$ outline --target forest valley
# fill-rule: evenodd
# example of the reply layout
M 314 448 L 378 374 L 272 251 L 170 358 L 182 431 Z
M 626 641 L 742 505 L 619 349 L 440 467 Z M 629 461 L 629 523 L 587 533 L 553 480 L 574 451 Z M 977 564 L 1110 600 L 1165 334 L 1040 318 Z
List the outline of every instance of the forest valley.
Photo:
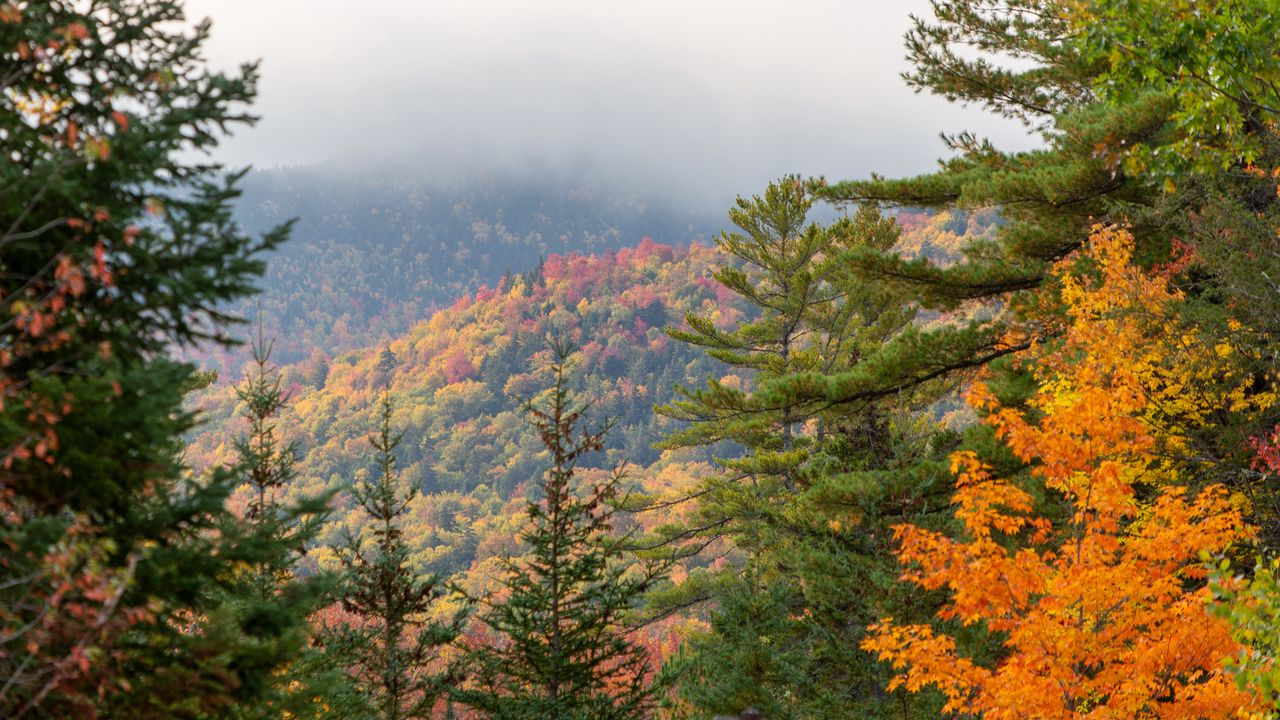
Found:
M 1280 330 L 1280 0 L 935 0 L 906 36 L 909 86 L 1019 121 L 1042 140 L 1035 150 L 1007 152 L 970 133 L 945 137 L 951 156 L 926 176 L 839 181 L 790 175 L 745 193 L 728 211 L 728 224 L 618 194 L 490 180 L 444 187 L 382 179 L 360 185 L 303 171 L 233 172 L 205 158 L 232 129 L 253 124 L 258 66 L 215 72 L 201 55 L 211 26 L 187 23 L 179 0 L 0 0 L 0 517 L 0 716 L 7 718 L 703 720 L 753 711 L 767 720 L 858 718 L 1278 718 L 1280 710 L 1280 412 L 1277 346 Z

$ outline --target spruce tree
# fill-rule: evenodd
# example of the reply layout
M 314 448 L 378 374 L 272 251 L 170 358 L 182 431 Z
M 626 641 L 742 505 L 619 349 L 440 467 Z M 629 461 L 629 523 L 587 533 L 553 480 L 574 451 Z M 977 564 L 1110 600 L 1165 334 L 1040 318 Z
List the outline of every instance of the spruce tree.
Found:
M 396 367 L 400 364 L 398 359 L 395 354 L 388 345 L 383 347 L 382 351 L 379 353 L 378 360 L 375 366 L 376 378 L 376 384 L 385 386 L 389 384 Z
M 204 160 L 228 130 L 251 123 L 258 73 L 253 63 L 227 73 L 211 70 L 202 57 L 210 25 L 187 23 L 177 0 L 141 0 L 82 3 L 55 0 L 0 5 L 0 52 L 5 56 L 0 111 L 0 308 L 6 321 L 0 324 L 0 541 L 8 550 L 0 556 L 0 715 L 7 717 L 196 717 L 253 705 L 280 663 L 262 661 L 257 639 L 243 631 L 239 602 L 226 587 L 238 568 L 270 553 L 231 522 L 224 500 L 242 478 L 228 469 L 190 478 L 181 461 L 181 439 L 197 421 L 182 405 L 196 368 L 167 358 L 171 350 L 232 342 L 233 321 L 225 309 L 254 291 L 264 257 L 287 238 L 287 225 L 259 237 L 248 237 L 230 218 L 240 176 Z
M 459 635 L 466 610 L 460 610 L 444 621 L 433 619 L 448 588 L 437 575 L 422 576 L 413 568 L 401 524 L 417 491 L 400 480 L 395 453 L 404 435 L 392 432 L 392 403 L 389 393 L 382 394 L 378 429 L 370 438 L 377 467 L 377 480 L 362 479 L 351 491 L 355 503 L 370 518 L 372 548 L 356 535 L 349 536 L 338 554 L 344 573 L 341 607 L 350 617 L 340 626 L 326 631 L 324 643 L 329 653 L 349 668 L 372 716 L 386 720 L 431 719 L 432 709 L 458 675 L 441 653 Z
M 484 599 L 480 622 L 493 636 L 492 643 L 473 648 L 467 656 L 470 681 L 455 697 L 480 717 L 502 720 L 629 720 L 647 717 L 656 693 L 649 679 L 651 660 L 646 650 L 628 638 L 625 622 L 644 594 L 662 575 L 665 565 L 660 561 L 639 561 L 625 567 L 624 539 L 613 536 L 615 503 L 622 499 L 624 476 L 620 468 L 598 483 L 576 483 L 579 462 L 602 449 L 608 427 L 595 431 L 581 430 L 583 408 L 572 404 L 566 378 L 569 349 L 557 345 L 553 385 L 546 403 L 526 402 L 525 408 L 552 464 L 540 484 L 541 497 L 528 505 L 529 526 L 520 536 L 528 551 L 524 558 L 509 561 L 499 591 Z
M 329 495 L 290 502 L 285 498 L 290 484 L 296 480 L 297 443 L 285 441 L 278 429 L 281 414 L 290 402 L 277 369 L 270 364 L 272 343 L 263 339 L 260 329 L 252 348 L 252 361 L 245 379 L 236 389 L 248 431 L 234 442 L 248 498 L 242 521 L 246 536 L 260 546 L 258 561 L 249 563 L 230 588 L 242 607 L 241 626 L 263 652 L 253 661 L 278 668 L 255 705 L 234 714 L 244 718 L 292 718 L 324 716 L 324 697 L 331 692 L 341 694 L 336 673 L 323 671 L 318 649 L 310 643 L 311 629 L 309 617 L 327 602 L 333 579 L 324 574 L 301 576 L 296 568 L 308 546 L 313 543 L 329 511 Z

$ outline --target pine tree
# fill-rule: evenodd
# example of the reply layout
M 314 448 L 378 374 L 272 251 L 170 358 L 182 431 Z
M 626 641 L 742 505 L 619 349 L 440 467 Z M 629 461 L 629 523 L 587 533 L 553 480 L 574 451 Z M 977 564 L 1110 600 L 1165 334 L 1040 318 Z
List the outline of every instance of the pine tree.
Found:
M 662 576 L 664 562 L 639 562 L 630 568 L 622 566 L 624 541 L 612 535 L 616 502 L 623 490 L 624 476 L 620 468 L 603 481 L 581 487 L 575 481 L 580 460 L 603 449 L 607 427 L 596 432 L 579 430 L 583 409 L 572 404 L 566 380 L 568 348 L 557 345 L 553 387 L 544 406 L 529 402 L 524 406 L 552 461 L 541 484 L 542 498 L 528 506 L 529 526 L 520 536 L 529 551 L 525 559 L 510 562 L 499 592 L 487 597 L 480 621 L 494 636 L 493 643 L 472 649 L 467 658 L 472 680 L 455 696 L 481 717 L 498 719 L 617 720 L 646 718 L 656 694 L 649 678 L 651 660 L 644 648 L 629 640 L 624 622 L 646 591 Z
M 906 331 L 844 371 L 822 378 L 786 378 L 770 387 L 778 405 L 806 400 L 854 406 L 924 388 L 948 389 L 947 383 L 980 369 L 997 374 L 990 382 L 1004 401 L 1016 405 L 1035 385 L 1016 359 L 1038 344 L 1050 342 L 1064 327 L 1050 268 L 1078 252 L 1096 223 L 1128 227 L 1136 241 L 1135 260 L 1145 268 L 1175 276 L 1191 297 L 1182 313 L 1188 335 L 1207 348 L 1229 339 L 1239 350 L 1233 359 L 1257 378 L 1253 391 L 1261 397 L 1275 391 L 1269 369 L 1274 357 L 1269 336 L 1277 295 L 1271 286 L 1278 212 L 1273 171 L 1280 166 L 1273 101 L 1280 72 L 1266 23 L 1245 20 L 1268 15 L 1254 3 L 1215 3 L 1204 7 L 1144 0 L 1102 0 L 1080 4 L 1024 0 L 936 0 L 932 18 L 917 18 L 906 42 L 913 68 L 905 77 L 912 87 L 1020 120 L 1043 140 L 1038 149 L 1007 153 L 966 133 L 947 139 L 955 155 L 936 172 L 913 178 L 811 183 L 816 194 L 831 202 L 943 208 L 999 208 L 1004 220 L 994 241 L 970 243 L 963 261 L 949 266 L 866 247 L 848 259 L 865 281 L 905 289 L 914 303 L 939 311 L 971 310 L 954 321 Z M 1280 419 L 1274 409 L 1269 413 L 1221 413 L 1176 460 L 1193 486 L 1221 482 L 1259 499 L 1253 515 L 1268 543 L 1280 542 L 1280 514 L 1273 483 L 1250 470 L 1246 441 Z M 928 403 L 941 395 L 925 391 L 919 398 Z M 979 58 L 965 52 L 970 47 L 985 51 Z
M 1219 203 L 1205 189 L 1239 191 L 1231 200 L 1253 206 L 1267 197 L 1236 183 L 1251 159 L 1260 159 L 1275 139 L 1265 123 L 1238 120 L 1258 113 L 1273 89 L 1266 80 L 1279 75 L 1272 54 L 1256 51 L 1268 43 L 1266 32 L 1239 21 L 1244 7 L 1228 2 L 1203 10 L 1142 0 L 1107 0 L 1077 5 L 1039 0 L 935 0 L 932 17 L 917 17 L 905 41 L 913 67 L 904 77 L 911 87 L 1020 121 L 1043 140 L 1041 148 L 1005 152 L 967 132 L 944 138 L 953 155 L 938 171 L 912 178 L 810 183 L 817 195 L 834 204 L 874 203 L 884 207 L 999 208 L 1004 220 L 994 241 L 971 243 L 962 262 L 949 266 L 867 247 L 849 259 L 866 280 L 906 288 L 921 306 L 945 312 L 976 301 L 992 309 L 971 319 L 904 333 L 845 372 L 817 382 L 786 381 L 778 388 L 781 395 L 823 399 L 835 404 L 868 402 L 996 364 L 1055 334 L 1051 295 L 1044 292 L 1051 266 L 1083 246 L 1094 223 L 1128 224 L 1137 240 L 1137 259 L 1146 266 L 1174 260 L 1190 229 Z M 1242 151 L 1226 165 L 1208 169 L 1202 161 L 1211 154 L 1221 160 L 1222 134 L 1199 126 L 1209 118 L 1221 119 L 1220 128 L 1241 128 L 1227 147 Z M 1240 104 L 1220 94 L 1206 93 L 1193 73 L 1210 67 L 1225 88 L 1241 89 Z M 1204 158 L 1189 158 L 1189 145 L 1204 147 Z M 1224 232 L 1216 241 L 1240 236 Z
M 689 424 L 664 440 L 665 447 L 714 447 L 726 472 L 703 481 L 691 495 L 698 509 L 692 525 L 666 529 L 667 541 L 689 541 L 694 551 L 724 539 L 735 549 L 737 561 L 718 573 L 697 571 L 677 590 L 665 590 L 650 599 L 650 611 L 658 614 L 704 600 L 713 600 L 712 633 L 691 643 L 669 666 L 684 701 L 703 714 L 735 713 L 751 704 L 776 718 L 815 718 L 882 713 L 890 702 L 876 690 L 883 677 L 872 658 L 850 645 L 865 625 L 891 604 L 892 568 L 883 559 L 886 525 L 925 506 L 919 476 L 895 477 L 901 458 L 928 445 L 908 437 L 915 426 L 883 402 L 835 408 L 817 400 L 769 394 L 770 383 L 799 377 L 814 383 L 844 371 L 903 331 L 914 315 L 899 293 L 885 286 L 861 283 L 848 269 L 849 256 L 861 249 L 886 250 L 898 239 L 897 225 L 869 208 L 824 227 L 806 220 L 813 203 L 797 178 L 784 178 L 759 197 L 740 200 L 729 216 L 743 232 L 723 234 L 716 243 L 739 264 L 719 268 L 714 277 L 759 311 L 735 327 L 722 329 L 709 317 L 690 314 L 687 330 L 669 329 L 672 337 L 706 348 L 707 354 L 731 366 L 738 380 L 711 380 L 700 390 L 678 389 L 683 398 L 657 411 Z M 893 493 L 899 506 L 889 513 L 878 500 Z
M 1159 220 L 1138 214 L 1158 198 L 1160 188 L 1146 178 L 1125 173 L 1101 148 L 1132 146 L 1155 137 L 1168 120 L 1169 103 L 1148 95 L 1113 104 L 1099 102 L 1092 88 L 1104 66 L 1077 40 L 1068 5 L 1042 0 L 935 0 L 933 18 L 917 17 L 905 41 L 913 68 L 904 76 L 910 86 L 1018 120 L 1043 138 L 1043 148 L 1007 153 L 967 132 L 944 138 L 954 155 L 937 172 L 913 178 L 811 183 L 817 195 L 835 204 L 873 203 L 883 206 L 949 208 L 1000 208 L 1004 221 L 994 242 L 970 243 L 962 262 L 946 267 L 925 258 L 902 258 L 888 249 L 860 248 L 849 260 L 867 280 L 909 289 L 913 300 L 930 309 L 950 311 L 969 301 L 1000 302 L 1016 310 L 1037 308 L 1034 298 L 1053 263 L 1083 245 L 1092 223 L 1128 220 L 1144 244 L 1140 257 L 1167 257 L 1171 235 Z M 975 319 L 905 333 L 843 373 L 813 384 L 786 383 L 785 394 L 821 397 L 831 403 L 861 403 L 890 396 L 991 363 L 1027 348 L 1051 330 L 1018 313 L 985 313 Z M 965 54 L 968 46 L 983 50 L 981 58 Z M 1009 333 L 1010 323 L 1018 321 L 1018 333 Z
M 769 186 L 763 196 L 738 200 L 729 219 L 744 232 L 721 234 L 716 244 L 739 263 L 718 268 L 714 277 L 760 312 L 754 319 L 720 330 L 711 317 L 690 313 L 685 319 L 689 329 L 667 329 L 674 338 L 706 349 L 707 354 L 743 374 L 755 387 L 786 377 L 836 373 L 899 332 L 913 316 L 896 294 L 880 288 L 855 286 L 844 264 L 849 253 L 860 246 L 884 250 L 897 240 L 896 224 L 869 210 L 826 227 L 806 222 L 812 203 L 798 179 L 791 176 Z M 706 525 L 734 534 L 739 545 L 749 549 L 756 546 L 747 537 L 757 517 L 769 504 L 795 497 L 808 483 L 802 468 L 814 443 L 824 441 L 837 419 L 819 402 L 764 399 L 747 389 L 709 378 L 705 389 L 676 388 L 682 399 L 657 409 L 659 413 L 690 424 L 664 440 L 663 447 L 709 446 L 728 441 L 747 451 L 740 457 L 724 460 L 727 473 L 702 490 L 711 495 L 699 505 L 714 516 L 725 508 L 741 508 L 748 522 L 746 527 L 735 528 L 733 517 L 707 517 Z M 812 421 L 813 432 L 800 429 Z
M 431 718 L 433 707 L 457 676 L 442 658 L 442 650 L 457 638 L 466 613 L 461 610 L 445 621 L 432 619 L 447 589 L 438 576 L 420 576 L 412 567 L 401 524 L 417 491 L 401 482 L 394 453 L 404 437 L 391 431 L 392 403 L 389 393 L 383 393 L 377 433 L 370 437 L 378 470 L 377 481 L 362 480 L 352 488 L 352 497 L 372 522 L 372 549 L 357 536 L 349 536 L 338 554 L 345 574 L 341 605 L 351 619 L 325 633 L 325 648 L 348 665 L 374 716 L 386 720 L 409 720 Z

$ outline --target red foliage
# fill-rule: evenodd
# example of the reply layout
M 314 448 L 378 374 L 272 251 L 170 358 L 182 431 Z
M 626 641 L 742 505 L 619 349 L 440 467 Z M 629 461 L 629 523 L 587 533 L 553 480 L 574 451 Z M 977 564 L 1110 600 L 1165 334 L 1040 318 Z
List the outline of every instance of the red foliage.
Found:
M 114 570 L 101 570 L 102 544 L 88 521 L 80 518 L 68 527 L 59 541 L 40 553 L 21 552 L 9 541 L 0 555 L 0 568 L 5 569 L 7 603 L 0 605 L 0 654 L 9 673 L 0 679 L 0 705 L 17 708 L 18 716 L 43 716 L 55 706 L 61 716 L 91 716 L 91 702 L 102 694 L 129 690 L 129 679 L 119 672 L 117 652 L 110 650 L 120 635 L 132 625 L 152 619 L 152 613 L 144 607 L 125 607 L 120 602 L 136 568 L 137 555 L 131 554 L 125 567 Z M 0 496 L 0 521 L 15 534 L 26 521 L 11 493 Z
M 654 242 L 650 237 L 644 237 L 637 246 L 635 250 L 634 256 L 637 261 L 642 263 L 651 258 L 656 257 L 665 262 L 673 261 L 675 257 L 675 250 L 669 245 L 661 244 Z
M 1280 424 L 1272 432 L 1265 436 L 1251 438 L 1249 443 L 1256 455 L 1253 465 L 1256 470 L 1265 470 L 1272 473 L 1280 473 Z
M 1171 240 L 1170 261 L 1156 266 L 1155 271 L 1156 275 L 1163 278 L 1171 279 L 1185 272 L 1196 260 L 1196 251 L 1193 245 L 1175 237 Z
M 635 287 L 623 293 L 620 299 L 621 303 L 625 306 L 632 309 L 643 309 L 658 301 L 658 295 L 655 289 L 651 286 L 644 285 Z
M 462 349 L 458 349 L 447 356 L 444 360 L 443 368 L 446 382 L 450 384 L 473 378 L 477 373 L 477 369 Z

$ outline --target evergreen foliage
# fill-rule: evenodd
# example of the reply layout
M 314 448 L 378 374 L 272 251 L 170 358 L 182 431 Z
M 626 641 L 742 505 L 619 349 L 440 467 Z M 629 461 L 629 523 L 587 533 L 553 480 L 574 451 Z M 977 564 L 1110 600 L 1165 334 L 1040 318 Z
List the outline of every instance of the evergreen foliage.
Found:
M 743 232 L 722 234 L 717 243 L 734 262 L 718 269 L 715 277 L 756 311 L 736 325 L 722 329 L 709 317 L 689 314 L 686 329 L 668 329 L 672 337 L 700 347 L 735 371 L 733 383 L 711 378 L 702 390 L 680 389 L 681 398 L 657 411 L 687 424 L 663 440 L 665 447 L 710 446 L 719 452 L 724 473 L 705 480 L 690 493 L 697 506 L 693 522 L 665 529 L 666 541 L 688 543 L 694 552 L 727 541 L 739 561 L 651 599 L 650 610 L 658 614 L 708 599 L 715 602 L 710 635 L 691 641 L 667 669 L 679 679 L 679 694 L 694 716 L 735 712 L 752 704 L 777 719 L 881 715 L 903 704 L 878 692 L 883 676 L 872 659 L 848 645 L 878 613 L 892 606 L 893 571 L 882 559 L 887 523 L 921 511 L 923 500 L 946 485 L 921 488 L 893 477 L 902 456 L 928 457 L 932 431 L 915 432 L 909 416 L 896 414 L 888 403 L 836 408 L 816 399 L 771 395 L 769 383 L 795 377 L 819 379 L 846 371 L 889 339 L 905 332 L 915 314 L 894 288 L 861 282 L 849 269 L 849 257 L 859 249 L 888 250 L 900 236 L 896 223 L 867 208 L 824 227 L 806 220 L 813 203 L 797 178 L 784 178 L 753 199 L 740 199 L 729 217 Z M 899 507 L 887 512 L 882 503 L 893 495 Z
M 573 405 L 566 381 L 568 348 L 557 344 L 553 386 L 544 405 L 529 401 L 524 407 L 552 462 L 541 484 L 542 497 L 528 506 L 529 525 L 520 538 L 528 547 L 527 558 L 509 564 L 500 592 L 488 596 L 479 621 L 493 636 L 488 643 L 472 649 L 467 658 L 471 681 L 456 697 L 484 718 L 505 720 L 555 718 L 566 720 L 627 720 L 647 717 L 655 698 L 648 652 L 628 638 L 625 622 L 645 592 L 660 578 L 665 564 L 660 561 L 642 562 L 630 569 L 622 565 L 625 538 L 614 537 L 615 502 L 619 501 L 624 477 L 621 467 L 600 483 L 575 483 L 577 465 L 587 455 L 601 450 L 608 426 L 596 431 L 580 430 L 583 408 Z
M 718 533 L 736 533 L 738 544 L 749 550 L 759 547 L 745 536 L 771 504 L 784 503 L 809 485 L 802 471 L 814 444 L 823 442 L 840 421 L 819 401 L 790 402 L 789 398 L 763 398 L 750 389 L 780 378 L 808 374 L 823 376 L 842 370 L 906 327 L 913 315 L 894 292 L 875 286 L 857 284 L 846 268 L 847 255 L 857 246 L 887 250 L 899 237 L 895 224 L 869 209 L 825 227 L 806 221 L 812 205 L 798 179 L 791 177 L 770 185 L 763 196 L 738 201 L 729 218 L 744 232 L 722 234 L 716 243 L 730 260 L 717 269 L 714 277 L 758 314 L 723 330 L 713 318 L 695 313 L 686 314 L 688 329 L 668 328 L 671 337 L 704 349 L 707 355 L 738 371 L 733 384 L 712 377 L 702 389 L 678 388 L 679 400 L 656 409 L 659 413 L 690 424 L 663 440 L 664 447 L 711 446 L 729 442 L 746 450 L 741 457 L 723 459 L 727 475 L 711 480 L 699 505 L 709 513 L 704 523 Z M 733 516 L 722 516 L 725 509 L 737 509 L 748 525 L 735 529 Z M 871 448 L 883 441 L 870 426 L 863 439 Z
M 994 240 L 970 244 L 964 261 L 951 265 L 863 250 L 850 259 L 865 279 L 907 289 L 912 302 L 946 311 L 983 304 L 988 311 L 901 334 L 846 371 L 826 378 L 799 377 L 778 381 L 770 390 L 783 404 L 809 399 L 856 406 L 944 378 L 962 379 L 981 369 L 995 372 L 994 391 L 1013 405 L 1031 386 L 1016 358 L 1035 345 L 1053 341 L 1064 325 L 1050 268 L 1073 258 L 1096 222 L 1127 227 L 1136 241 L 1135 260 L 1155 273 L 1169 274 L 1189 295 L 1181 315 L 1187 337 L 1207 348 L 1231 342 L 1234 364 L 1256 378 L 1251 393 L 1262 398 L 1275 391 L 1266 328 L 1275 294 L 1271 284 L 1277 199 L 1271 172 L 1280 165 L 1272 105 L 1278 66 L 1265 28 L 1243 20 L 1263 7 L 1248 3 L 1195 4 L 1108 0 L 1076 5 L 1030 1 L 939 0 L 933 20 L 917 20 L 907 42 L 915 68 L 907 77 L 915 87 L 1021 119 L 1043 135 L 1044 148 L 1009 154 L 963 134 L 949 144 L 958 154 L 935 173 L 905 180 L 873 179 L 812 186 L 820 197 L 837 202 L 1000 208 L 1005 221 Z M 1269 543 L 1280 537 L 1280 508 L 1274 500 L 1274 478 L 1250 470 L 1247 439 L 1265 432 L 1279 419 L 1275 410 L 1245 413 L 1226 408 L 1173 459 L 1195 487 L 1223 482 L 1256 500 L 1251 515 Z M 977 60 L 957 50 L 968 44 L 990 53 Z
M 437 575 L 420 576 L 413 568 L 401 524 L 418 490 L 401 482 L 395 454 L 404 437 L 392 431 L 392 402 L 388 394 L 383 394 L 378 430 L 369 438 L 377 468 L 377 480 L 362 479 L 351 488 L 352 497 L 369 519 L 372 548 L 356 535 L 349 536 L 339 555 L 344 573 L 341 605 L 346 614 L 341 625 L 325 631 L 324 647 L 348 666 L 369 707 L 371 716 L 385 720 L 412 720 L 432 717 L 432 709 L 458 675 L 442 657 L 444 648 L 458 637 L 466 614 L 460 612 L 445 621 L 433 619 L 439 599 L 447 590 Z
M 1280 541 L 1280 403 L 1277 395 L 1280 205 L 1280 0 L 935 0 L 907 34 L 908 85 L 1018 121 L 1043 144 L 1009 153 L 969 133 L 943 137 L 953 156 L 922 177 L 833 182 L 786 177 L 734 205 L 716 247 L 621 244 L 648 231 L 698 237 L 703 219 L 630 198 L 601 201 L 582 188 L 513 187 L 486 179 L 444 189 L 386 180 L 333 186 L 309 171 L 254 175 L 264 198 L 236 210 L 265 233 L 251 238 L 232 218 L 244 175 L 201 160 L 231 127 L 252 124 L 257 66 L 215 73 L 202 57 L 210 25 L 187 26 L 180 0 L 0 0 L 0 511 L 0 716 L 212 720 L 486 720 L 700 720 L 757 706 L 769 720 L 937 717 L 1277 717 L 1280 650 L 1276 546 Z M 246 379 L 234 388 L 179 358 L 200 356 L 215 368 L 240 367 L 232 336 L 270 253 L 275 259 L 267 301 L 295 366 L 275 369 L 260 325 Z M 373 473 L 358 474 L 353 442 L 372 425 Z M 309 211 L 306 246 L 287 248 L 293 208 Z M 330 524 L 331 487 L 347 477 L 353 502 Z M 583 429 L 588 405 L 616 417 L 620 431 Z M 532 434 L 503 399 L 545 386 L 550 390 L 523 405 Z M 821 224 L 810 220 L 818 200 L 858 210 Z M 547 254 L 543 234 L 596 256 Z M 544 334 L 583 343 L 537 351 Z M 621 456 L 641 460 L 641 478 L 625 475 Z M 198 404 L 217 422 L 198 435 Z
M 1039 0 L 935 0 L 933 18 L 916 18 L 907 38 L 908 57 L 914 67 L 904 76 L 912 87 L 1020 120 L 1044 139 L 1042 148 L 1008 153 L 969 133 L 943 138 L 955 155 L 936 172 L 913 178 L 810 183 L 817 196 L 837 204 L 874 203 L 881 206 L 999 208 L 1004 220 L 995 239 L 970 243 L 961 262 L 946 267 L 925 258 L 912 259 L 874 248 L 859 249 L 849 260 L 866 279 L 908 289 L 912 302 L 948 312 L 973 301 L 1004 305 L 1004 311 L 894 338 L 848 371 L 820 381 L 797 379 L 779 390 L 785 395 L 814 396 L 833 403 L 861 403 L 979 368 L 1023 350 L 1053 331 L 1028 314 L 1052 264 L 1080 247 L 1093 223 L 1129 221 L 1144 244 L 1142 258 L 1168 251 L 1169 235 L 1157 221 L 1136 214 L 1155 200 L 1159 192 L 1148 180 L 1121 172 L 1100 148 L 1130 146 L 1150 140 L 1167 123 L 1168 103 L 1146 95 L 1121 104 L 1099 103 L 1091 88 L 1104 66 L 1072 38 L 1072 19 L 1064 4 Z M 1007 333 L 1012 323 L 1020 331 L 1013 339 Z M 983 51 L 976 57 L 963 49 L 970 47 Z
M 0 264 L 0 349 L 0 506 L 3 553 L 0 564 L 0 714 L 10 718 L 73 717 L 187 718 L 229 713 L 255 705 L 279 666 L 240 622 L 245 614 L 227 583 L 241 563 L 258 563 L 274 552 L 235 525 L 224 504 L 239 476 L 226 470 L 184 479 L 180 440 L 196 423 L 183 407 L 184 393 L 197 382 L 193 367 L 164 358 L 169 349 L 230 341 L 226 305 L 250 294 L 264 269 L 262 255 L 286 240 L 287 224 L 250 238 L 231 220 L 239 176 L 195 159 L 214 148 L 226 130 L 254 122 L 246 108 L 256 94 L 256 65 L 225 73 L 208 70 L 201 54 L 210 26 L 185 24 L 181 3 L 170 0 L 86 3 L 51 1 L 0 5 L 0 52 L 5 56 L 0 110 Z
M 258 664 L 272 675 L 254 706 L 242 709 L 234 715 L 245 718 L 298 718 L 324 715 L 323 700 L 328 693 L 345 694 L 336 672 L 321 672 L 320 650 L 311 645 L 310 616 L 327 602 L 333 579 L 325 575 L 298 576 L 297 564 L 327 518 L 331 493 L 294 502 L 284 500 L 284 489 L 297 479 L 295 443 L 281 441 L 277 427 L 281 412 L 291 400 L 281 384 L 279 372 L 270 364 L 271 344 L 263 339 L 260 333 L 252 349 L 253 362 L 243 383 L 236 390 L 247 426 L 246 434 L 235 442 L 239 470 L 245 479 L 249 496 L 242 523 L 246 526 L 245 539 L 258 545 L 259 558 L 238 574 L 231 587 L 242 614 L 239 623 L 246 636 L 254 641 L 258 653 L 239 662 Z

